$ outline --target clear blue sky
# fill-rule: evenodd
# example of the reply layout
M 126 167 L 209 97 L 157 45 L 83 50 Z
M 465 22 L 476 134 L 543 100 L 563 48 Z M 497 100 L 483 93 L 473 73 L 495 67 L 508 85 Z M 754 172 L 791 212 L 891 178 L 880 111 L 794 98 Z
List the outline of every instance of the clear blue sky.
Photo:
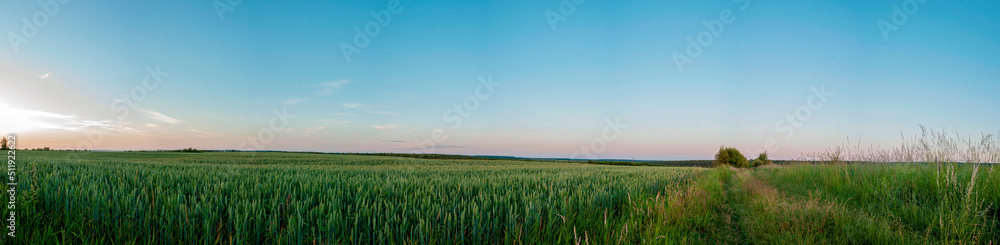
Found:
M 0 5 L 0 30 L 6 37 L 0 52 L 0 113 L 17 120 L 0 123 L 0 132 L 18 132 L 24 147 L 115 149 L 247 148 L 248 137 L 273 135 L 273 139 L 257 144 L 255 149 L 368 152 L 419 152 L 419 142 L 433 142 L 434 153 L 487 154 L 566 158 L 585 148 L 576 158 L 708 159 L 720 145 L 736 146 L 749 156 L 766 149 L 781 159 L 843 143 L 847 136 L 868 143 L 892 144 L 919 131 L 918 124 L 965 133 L 997 132 L 1000 121 L 1000 14 L 1000 1 L 711 1 L 427 1 L 254 1 L 244 0 L 238 5 L 216 5 L 211 1 L 74 1 L 44 8 L 35 1 L 6 1 Z M 380 31 L 363 48 L 356 45 L 356 27 L 363 31 L 370 22 Z M 452 107 L 467 100 L 477 107 L 464 118 Z M 476 97 L 481 77 L 501 85 L 492 90 L 479 89 L 482 99 Z M 691 57 L 688 37 L 696 42 L 702 33 L 701 53 Z M 159 66 L 162 81 L 151 78 L 144 89 L 142 79 Z M 116 102 L 129 93 L 146 96 L 142 101 Z M 275 109 L 295 115 L 275 121 Z M 826 89 L 825 103 L 814 97 L 815 90 Z M 609 119 L 628 126 L 606 130 Z M 361 50 L 345 58 L 345 44 Z M 678 69 L 679 54 L 692 59 Z M 433 141 L 435 128 L 447 139 Z M 799 112 L 799 118 L 790 123 L 785 116 Z M 384 26 L 377 21 L 391 13 Z

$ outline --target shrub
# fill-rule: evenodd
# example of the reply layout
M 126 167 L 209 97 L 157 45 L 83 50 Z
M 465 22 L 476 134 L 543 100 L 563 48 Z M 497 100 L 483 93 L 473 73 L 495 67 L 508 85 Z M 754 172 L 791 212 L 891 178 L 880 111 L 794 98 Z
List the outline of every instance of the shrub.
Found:
M 771 164 L 773 164 L 773 161 L 769 159 L 766 152 L 763 152 L 755 159 L 751 162 L 751 167 L 756 167 Z
M 728 148 L 724 147 L 720 147 L 719 152 L 715 156 L 715 162 L 716 166 L 727 165 L 735 167 L 744 168 L 749 167 L 749 162 L 746 157 L 741 154 L 737 149 L 733 148 Z
M 202 151 L 197 149 L 191 148 L 186 148 L 188 149 L 183 149 L 176 151 L 179 152 L 190 152 L 197 153 L 204 152 Z

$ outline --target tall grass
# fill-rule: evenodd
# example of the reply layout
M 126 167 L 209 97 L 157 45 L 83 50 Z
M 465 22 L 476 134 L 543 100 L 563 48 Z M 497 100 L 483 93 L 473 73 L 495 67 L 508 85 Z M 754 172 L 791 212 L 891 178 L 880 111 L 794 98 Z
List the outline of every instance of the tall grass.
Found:
M 853 147 L 847 145 L 832 147 L 825 151 L 805 155 L 800 162 L 820 162 L 842 164 L 847 166 L 796 166 L 780 171 L 764 171 L 760 175 L 771 183 L 802 194 L 809 191 L 814 191 L 835 197 L 853 207 L 897 221 L 913 230 L 922 230 L 932 240 L 948 243 L 980 242 L 1000 240 L 1000 227 L 997 209 L 1000 200 L 996 162 L 1000 162 L 1000 147 L 996 142 L 996 135 L 983 134 L 978 138 L 962 136 L 956 133 L 939 132 L 921 127 L 921 134 L 903 142 L 899 147 L 885 149 L 875 146 L 863 148 L 860 143 Z

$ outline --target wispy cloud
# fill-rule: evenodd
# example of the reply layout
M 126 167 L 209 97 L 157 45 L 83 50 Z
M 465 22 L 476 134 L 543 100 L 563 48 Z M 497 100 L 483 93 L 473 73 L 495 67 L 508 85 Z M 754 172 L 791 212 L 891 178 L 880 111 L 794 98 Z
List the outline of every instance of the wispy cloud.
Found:
M 344 107 L 349 108 L 357 108 L 362 106 L 362 104 L 354 102 L 344 102 L 343 105 Z
M 0 102 L 0 129 L 11 132 L 19 132 L 42 128 L 71 130 L 77 128 L 76 124 L 80 120 L 72 116 L 64 115 L 48 112 L 36 110 L 25 110 L 12 108 Z
M 387 106 L 360 103 L 358 102 L 345 102 L 341 104 L 346 108 L 354 109 L 357 108 L 365 108 L 369 109 L 374 108 L 382 108 Z
M 134 117 L 129 120 L 94 120 L 86 117 L 66 115 L 43 111 L 15 109 L 0 103 L 0 118 L 5 119 L 0 121 L 0 129 L 16 132 L 23 132 L 35 130 L 61 130 L 93 134 L 97 132 L 102 135 L 149 137 L 166 137 L 170 138 L 191 137 L 201 138 L 206 137 L 221 137 L 221 134 L 197 129 L 185 121 L 171 117 L 159 112 L 143 108 L 136 109 L 142 116 Z M 100 149 L 100 145 L 94 145 Z
M 317 126 L 319 127 L 305 128 L 289 128 L 284 130 L 287 131 L 300 131 L 306 133 L 312 133 L 314 132 L 323 130 L 327 128 L 328 127 L 322 126 Z
M 399 127 L 398 125 L 383 125 L 385 126 L 379 125 L 371 125 L 378 131 L 386 131 L 395 129 Z
M 349 108 L 375 108 L 386 107 L 384 106 L 374 105 L 370 104 L 366 104 L 355 102 L 344 102 L 343 105 L 344 107 Z
M 309 100 L 305 98 L 292 98 L 294 99 L 289 99 L 285 101 L 281 102 L 284 104 L 289 105 L 294 105 L 304 101 Z
M 160 121 L 161 122 L 176 125 L 181 123 L 185 123 L 185 121 L 177 119 L 170 117 L 158 112 L 146 109 L 138 109 L 142 112 L 146 114 L 148 118 Z
M 467 146 L 451 145 L 437 145 L 433 147 L 436 149 L 452 149 L 467 148 Z M 398 148 L 396 149 L 407 151 L 418 150 L 422 150 L 422 148 Z
M 74 118 L 71 116 L 58 114 L 41 111 L 28 111 L 28 115 L 34 116 L 35 117 L 39 117 L 57 119 L 67 119 Z
M 379 114 L 386 115 L 395 116 L 398 114 L 397 113 L 382 111 L 372 110 L 370 109 L 378 108 L 382 108 L 386 106 L 383 106 L 367 104 L 366 104 L 355 102 L 346 102 L 342 103 L 343 107 L 350 109 L 366 108 L 363 112 L 370 114 Z
M 311 133 L 316 131 L 320 131 L 325 129 L 328 127 L 322 126 L 318 126 L 320 127 L 307 128 L 303 130 L 304 132 Z
M 48 73 L 38 76 L 39 78 L 44 79 L 48 78 L 50 75 L 51 74 Z
M 398 143 L 405 143 L 408 141 L 398 140 L 385 140 L 382 142 Z
M 316 85 L 312 86 L 314 87 L 318 87 L 320 89 L 318 93 L 321 95 L 326 96 L 324 95 L 329 95 L 337 91 L 344 85 L 350 83 L 350 81 L 348 80 L 343 80 L 339 81 L 333 81 L 320 83 Z
M 347 120 L 328 119 L 319 119 L 318 122 L 323 122 L 335 124 L 347 124 L 351 122 Z
M 379 111 L 369 110 L 364 112 L 372 114 L 378 114 L 394 116 L 398 115 L 398 114 L 390 112 Z
M 222 135 L 217 133 L 204 131 L 191 128 L 189 128 L 188 131 L 200 134 L 204 136 L 217 137 L 221 137 Z
M 342 87 L 346 84 L 351 82 L 348 80 L 342 80 L 340 81 L 322 82 L 309 87 L 318 88 L 317 95 L 313 96 L 309 98 L 291 98 L 281 102 L 286 105 L 293 105 L 313 99 L 324 96 L 330 95 L 338 91 Z

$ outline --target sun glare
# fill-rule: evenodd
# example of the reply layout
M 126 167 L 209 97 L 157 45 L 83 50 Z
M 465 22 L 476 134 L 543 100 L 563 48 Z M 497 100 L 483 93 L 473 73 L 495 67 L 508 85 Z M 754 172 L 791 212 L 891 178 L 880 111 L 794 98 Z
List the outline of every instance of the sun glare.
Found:
M 4 119 L 0 121 L 0 131 L 4 131 L 4 133 L 18 133 L 30 131 L 46 127 L 47 123 L 37 120 L 43 118 L 65 118 L 65 116 L 45 112 L 22 110 L 13 108 L 6 104 L 0 102 L 0 118 Z

